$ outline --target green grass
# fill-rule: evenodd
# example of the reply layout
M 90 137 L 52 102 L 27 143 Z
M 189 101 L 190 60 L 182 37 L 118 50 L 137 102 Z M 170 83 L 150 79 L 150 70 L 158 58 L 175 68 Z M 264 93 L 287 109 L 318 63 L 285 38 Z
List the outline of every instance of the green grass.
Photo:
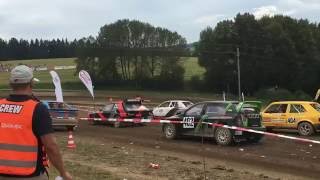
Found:
M 51 69 L 55 66 L 67 66 L 76 65 L 75 60 L 75 58 L 58 58 L 56 59 L 45 59 L 25 60 L 3 61 L 2 64 L 9 64 L 13 67 L 19 64 L 23 64 L 35 66 L 38 65 L 45 65 L 50 69 Z M 33 75 L 41 81 L 37 84 L 37 87 L 46 88 L 53 88 L 51 75 L 50 75 L 49 71 L 35 71 Z M 74 69 L 72 70 L 56 70 L 56 71 L 59 75 L 62 84 L 74 83 L 80 83 L 80 81 L 77 75 L 75 75 L 75 71 Z M 9 74 L 8 72 L 0 72 L 0 88 L 8 88 L 8 84 Z
M 38 65 L 42 65 L 47 64 L 48 68 L 52 68 L 55 66 L 59 66 L 66 65 L 64 66 L 76 65 L 76 58 L 59 58 L 57 59 L 47 59 L 25 60 L 3 61 L 2 60 L 1 64 L 9 64 L 13 66 L 13 67 L 19 64 L 23 64 L 35 66 Z M 197 75 L 202 78 L 205 71 L 205 69 L 199 66 L 197 58 L 193 57 L 183 57 L 181 58 L 185 71 L 185 80 L 190 80 L 192 76 Z M 81 84 L 77 74 L 76 75 L 75 70 L 56 70 L 60 77 L 63 88 L 68 89 L 72 89 L 72 87 L 77 87 L 81 86 Z M 52 81 L 51 77 L 48 71 L 37 71 L 39 72 L 34 72 L 34 76 L 41 80 L 37 85 L 37 88 L 53 88 Z M 9 88 L 8 84 L 9 72 L 0 72 L 0 88 Z
M 184 57 L 180 59 L 183 61 L 183 66 L 185 69 L 185 80 L 190 80 L 192 76 L 198 75 L 201 78 L 203 78 L 203 74 L 205 73 L 205 68 L 199 66 L 198 62 L 198 58 L 194 57 Z
M 5 64 L 17 65 L 19 64 L 36 65 L 42 65 L 47 64 L 45 65 L 61 66 L 65 65 L 66 66 L 75 65 L 75 59 L 77 58 L 53 58 L 51 59 L 39 59 L 23 60 L 19 60 L 3 61 L 0 63 Z

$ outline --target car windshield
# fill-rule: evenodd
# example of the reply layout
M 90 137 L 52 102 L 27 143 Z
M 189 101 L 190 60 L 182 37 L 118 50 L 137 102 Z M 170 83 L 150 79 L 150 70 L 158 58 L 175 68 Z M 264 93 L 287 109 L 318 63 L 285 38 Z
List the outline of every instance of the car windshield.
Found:
M 320 112 L 320 104 L 316 103 L 311 103 L 313 104 L 310 104 L 313 108 L 319 112 Z
M 131 103 L 126 103 L 125 106 L 126 110 L 131 111 L 138 110 L 141 105 L 142 105 L 141 102 L 129 102 Z

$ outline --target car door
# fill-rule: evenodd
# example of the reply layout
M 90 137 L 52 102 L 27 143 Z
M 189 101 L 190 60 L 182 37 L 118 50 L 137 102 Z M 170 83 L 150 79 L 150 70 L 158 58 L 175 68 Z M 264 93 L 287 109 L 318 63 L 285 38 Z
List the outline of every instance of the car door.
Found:
M 204 114 L 208 116 L 208 118 L 204 121 L 207 122 L 211 123 L 215 123 L 217 122 L 217 118 L 222 117 L 220 116 L 225 116 L 227 111 L 226 107 L 229 106 L 225 103 L 208 103 L 205 107 Z M 214 128 L 211 127 L 213 126 L 203 126 L 202 125 L 204 134 L 208 135 L 209 134 L 213 135 L 214 133 Z M 229 109 L 231 110 L 231 106 Z
M 201 118 L 204 112 L 205 103 L 201 103 L 193 106 L 186 110 L 183 116 L 182 133 L 187 134 L 194 134 L 194 130 L 197 125 L 197 124 Z
M 153 110 L 154 117 L 155 116 L 161 116 L 159 117 L 165 116 L 168 110 L 166 109 L 168 109 L 171 102 L 169 101 L 167 101 L 162 103 L 157 107 Z
M 292 128 L 297 128 L 297 124 L 306 116 L 306 110 L 302 104 L 290 104 L 287 122 L 287 127 Z
M 280 127 L 286 127 L 287 125 L 286 120 L 287 122 L 288 114 L 288 104 L 284 103 L 282 104 L 273 104 L 271 105 L 264 111 L 263 116 L 263 122 L 265 126 Z
M 102 113 L 97 112 L 99 113 L 97 113 L 97 118 L 101 118 L 103 119 L 113 117 L 111 116 L 113 112 L 112 113 L 115 104 L 113 103 L 110 104 L 108 104 L 102 109 Z

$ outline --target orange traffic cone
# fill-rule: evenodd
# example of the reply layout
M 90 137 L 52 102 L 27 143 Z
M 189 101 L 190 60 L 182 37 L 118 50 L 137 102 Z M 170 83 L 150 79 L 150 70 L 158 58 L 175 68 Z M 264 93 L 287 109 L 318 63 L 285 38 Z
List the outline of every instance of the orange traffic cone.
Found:
M 68 140 L 67 144 L 67 148 L 74 149 L 76 148 L 76 145 L 74 141 L 72 131 L 69 131 Z

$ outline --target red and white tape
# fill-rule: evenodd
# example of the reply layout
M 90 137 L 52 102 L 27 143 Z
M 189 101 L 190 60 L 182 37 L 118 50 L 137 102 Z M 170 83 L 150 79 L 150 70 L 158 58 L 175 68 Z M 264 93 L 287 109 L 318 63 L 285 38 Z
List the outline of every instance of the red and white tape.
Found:
M 125 122 L 142 123 L 169 123 L 173 124 L 182 123 L 182 121 L 173 121 L 169 120 L 155 119 L 136 119 L 120 118 L 89 118 L 80 118 L 80 120 L 98 121 L 108 122 L 106 121 L 113 122 Z
M 254 133 L 261 134 L 269 136 L 277 137 L 282 138 L 294 140 L 302 142 L 318 144 L 320 144 L 320 141 L 313 140 L 302 138 L 294 137 L 285 135 L 277 134 L 268 132 L 253 130 L 254 129 L 241 128 L 243 127 L 230 126 L 221 124 L 213 123 L 208 123 L 211 124 L 213 126 L 222 127 L 226 128 L 240 131 L 244 131 Z
M 309 143 L 320 144 L 320 141 L 313 140 L 309 139 L 295 137 L 284 135 L 267 132 L 250 129 L 245 128 L 241 127 L 225 125 L 224 124 L 212 123 L 204 122 L 204 124 L 206 124 L 218 127 L 222 127 L 239 131 L 243 131 L 253 133 L 262 134 L 267 136 L 271 136 L 281 138 L 293 140 L 302 142 Z M 113 118 L 104 118 L 106 119 L 100 118 L 80 118 L 80 120 L 99 121 L 105 121 L 116 122 L 116 121 L 120 122 L 124 122 L 143 123 L 159 123 L 178 124 L 183 124 L 186 122 L 180 121 L 165 120 L 159 119 L 125 119 L 117 118 L 119 119 Z M 226 117 L 224 118 L 228 118 L 230 117 Z

